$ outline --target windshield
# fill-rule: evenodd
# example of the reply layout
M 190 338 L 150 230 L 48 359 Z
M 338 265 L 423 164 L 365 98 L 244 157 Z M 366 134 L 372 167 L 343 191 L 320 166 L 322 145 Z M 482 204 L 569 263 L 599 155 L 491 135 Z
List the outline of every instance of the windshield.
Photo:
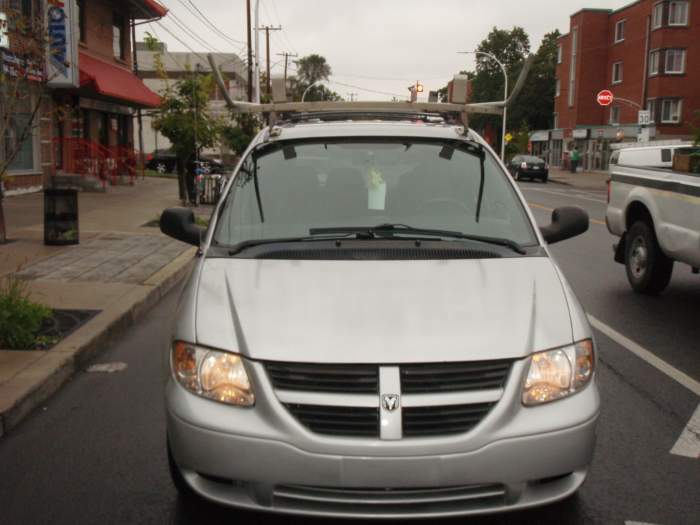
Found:
M 522 204 L 491 155 L 486 153 L 484 165 L 485 173 L 481 207 L 477 213 L 481 175 L 481 162 L 478 155 L 455 142 L 420 142 L 398 139 L 394 142 L 344 141 L 281 143 L 270 145 L 248 156 L 236 178 L 222 210 L 214 237 L 215 243 L 232 246 L 246 241 L 307 236 L 312 229 L 335 227 L 358 227 L 385 224 L 406 224 L 416 228 L 452 230 L 474 235 L 508 239 L 523 245 L 533 245 L 536 239 Z

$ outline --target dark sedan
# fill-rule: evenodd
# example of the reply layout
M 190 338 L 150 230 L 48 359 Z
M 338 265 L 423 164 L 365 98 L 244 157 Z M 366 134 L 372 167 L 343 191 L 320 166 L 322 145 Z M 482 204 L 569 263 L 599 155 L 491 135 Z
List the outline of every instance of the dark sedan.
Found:
M 516 180 L 521 180 L 525 178 L 532 180 L 538 179 L 546 183 L 548 180 L 548 166 L 545 161 L 535 156 L 523 155 L 517 155 L 512 158 L 508 165 L 509 172 L 513 175 Z

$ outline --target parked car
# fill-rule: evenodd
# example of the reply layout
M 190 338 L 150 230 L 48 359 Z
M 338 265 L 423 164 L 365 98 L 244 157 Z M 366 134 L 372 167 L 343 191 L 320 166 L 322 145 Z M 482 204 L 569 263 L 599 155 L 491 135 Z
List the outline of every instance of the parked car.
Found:
M 548 180 L 549 168 L 546 162 L 538 157 L 527 155 L 515 155 L 508 164 L 508 169 L 517 181 L 526 178 L 530 180 L 538 179 L 546 183 Z
M 700 178 L 697 174 L 661 168 L 646 168 L 621 164 L 626 158 L 624 149 L 617 158 L 614 153 L 611 160 L 606 221 L 609 231 L 621 239 L 615 246 L 614 260 L 625 265 L 628 280 L 633 290 L 640 293 L 657 294 L 663 291 L 670 282 L 675 261 L 690 265 L 694 273 L 700 273 Z
M 418 127 L 413 119 L 385 121 L 385 113 L 339 116 L 336 110 L 327 120 L 278 121 L 273 129 L 265 128 L 254 140 L 228 184 L 206 231 L 196 226 L 191 209 L 165 209 L 160 221 L 163 233 L 201 248 L 180 299 L 166 360 L 167 453 L 173 482 L 180 492 L 240 508 L 312 516 L 404 518 L 468 515 L 528 508 L 568 498 L 584 483 L 592 458 L 600 400 L 595 380 L 596 350 L 588 320 L 547 246 L 586 231 L 589 217 L 581 208 L 560 208 L 553 213 L 551 225 L 539 229 L 520 192 L 487 143 L 477 133 L 446 122 Z
M 155 150 L 149 157 L 146 164 L 146 169 L 156 171 L 161 174 L 176 172 L 177 162 L 177 157 L 175 153 L 169 149 L 167 150 Z

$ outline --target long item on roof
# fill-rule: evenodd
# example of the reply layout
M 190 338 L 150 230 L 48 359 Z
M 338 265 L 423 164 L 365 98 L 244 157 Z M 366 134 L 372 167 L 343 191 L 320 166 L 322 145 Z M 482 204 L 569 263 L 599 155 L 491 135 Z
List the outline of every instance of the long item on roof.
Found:
M 522 89 L 534 59 L 532 53 L 527 57 L 517 81 L 507 100 L 502 101 L 475 103 L 467 103 L 467 79 L 465 75 L 455 75 L 454 87 L 452 97 L 453 101 L 446 103 L 433 102 L 387 101 L 377 101 L 335 102 L 327 101 L 305 102 L 287 102 L 286 86 L 283 77 L 272 77 L 273 102 L 264 104 L 236 101 L 231 98 L 220 70 L 213 55 L 209 53 L 208 58 L 214 77 L 229 108 L 236 113 L 254 113 L 267 114 L 269 126 L 273 126 L 280 115 L 287 113 L 314 113 L 318 116 L 323 113 L 362 113 L 366 114 L 379 113 L 397 113 L 421 115 L 432 114 L 455 118 L 465 127 L 465 133 L 468 128 L 468 114 L 502 115 L 504 109 L 512 106 Z

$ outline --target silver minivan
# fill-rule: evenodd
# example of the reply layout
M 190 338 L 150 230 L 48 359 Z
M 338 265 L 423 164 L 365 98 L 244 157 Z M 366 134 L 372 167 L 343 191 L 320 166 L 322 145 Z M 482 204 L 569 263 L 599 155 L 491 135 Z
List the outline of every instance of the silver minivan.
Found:
M 167 443 L 172 479 L 182 493 L 245 509 L 318 516 L 377 518 L 437 517 L 509 511 L 551 503 L 572 496 L 583 483 L 592 459 L 600 397 L 595 383 L 596 349 L 586 316 L 547 247 L 588 229 L 588 215 L 579 208 L 556 209 L 549 226 L 538 228 L 518 188 L 486 142 L 473 131 L 440 119 L 400 115 L 333 114 L 277 122 L 257 135 L 231 178 L 205 232 L 195 225 L 192 210 L 172 209 L 163 212 L 160 229 L 167 234 L 200 247 L 195 266 L 180 298 L 172 342 L 167 351 Z

